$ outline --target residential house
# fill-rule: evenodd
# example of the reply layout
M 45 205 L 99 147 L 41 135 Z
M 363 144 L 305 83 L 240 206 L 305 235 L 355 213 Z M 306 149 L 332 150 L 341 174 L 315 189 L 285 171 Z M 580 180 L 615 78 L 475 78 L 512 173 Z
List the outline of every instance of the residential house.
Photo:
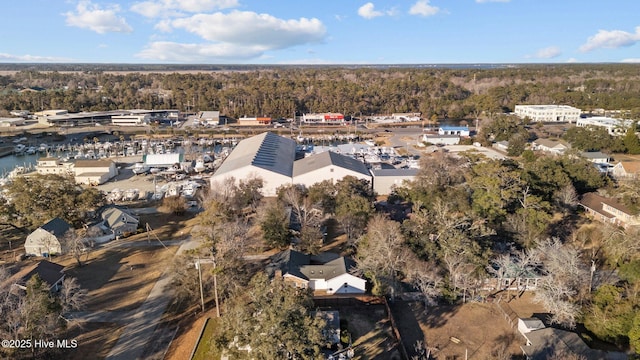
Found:
M 583 195 L 579 203 L 592 217 L 601 222 L 608 223 L 625 227 L 640 225 L 640 218 L 624 205 L 619 203 L 615 199 L 608 198 L 592 192 Z
M 355 268 L 355 263 L 350 259 L 330 253 L 323 253 L 316 256 L 307 255 L 293 250 L 287 250 L 273 256 L 269 265 L 266 271 L 272 276 L 279 276 L 283 277 L 284 281 L 290 283 L 299 288 L 307 288 L 311 289 L 318 294 L 325 294 L 329 295 L 340 294 L 361 294 L 365 292 L 366 288 L 366 280 L 351 274 L 350 271 Z
M 54 292 L 59 290 L 65 277 L 64 266 L 46 260 L 42 260 L 24 267 L 10 277 L 5 284 L 2 284 L 3 288 L 5 285 L 14 286 L 26 291 L 26 284 L 34 275 L 38 275 L 41 280 L 47 285 L 50 291 Z
M 614 178 L 620 180 L 629 180 L 636 179 L 640 173 L 640 161 L 620 161 L 613 166 L 610 170 L 610 175 Z
M 68 230 L 73 228 L 65 221 L 59 218 L 55 218 L 41 226 L 28 235 L 24 245 L 26 255 L 39 256 L 48 256 L 63 253 L 63 237 Z
M 563 142 L 554 140 L 546 139 L 537 139 L 532 142 L 532 149 L 538 151 L 559 155 L 561 155 L 570 148 L 570 145 Z
M 594 151 L 592 152 L 584 152 L 580 153 L 581 156 L 586 159 L 596 164 L 608 164 L 610 157 L 606 154 L 603 153 L 599 151 Z
M 527 360 L 545 360 L 551 358 L 567 358 L 571 356 L 576 356 L 588 360 L 592 360 L 613 359 L 616 355 L 607 353 L 603 351 L 591 349 L 586 344 L 576 333 L 554 328 L 543 328 L 521 334 L 526 338 L 526 345 L 521 346 L 524 355 Z
M 103 221 L 104 226 L 111 230 L 115 236 L 125 237 L 130 235 L 136 233 L 139 223 L 139 219 L 125 209 L 115 206 L 108 206 L 101 211 L 100 216 Z

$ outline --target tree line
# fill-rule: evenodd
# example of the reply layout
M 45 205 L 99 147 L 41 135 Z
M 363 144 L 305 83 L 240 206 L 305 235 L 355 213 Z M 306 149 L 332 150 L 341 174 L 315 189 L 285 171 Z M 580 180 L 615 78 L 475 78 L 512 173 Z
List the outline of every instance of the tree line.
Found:
M 63 108 L 71 112 L 98 111 L 133 108 L 162 109 L 177 109 L 183 111 L 219 110 L 223 114 L 231 117 L 250 116 L 292 117 L 295 113 L 324 112 L 342 112 L 350 116 L 361 116 L 407 112 L 420 112 L 425 119 L 439 118 L 468 119 L 511 111 L 516 104 L 537 103 L 572 105 L 587 111 L 600 108 L 629 110 L 632 118 L 640 113 L 640 87 L 638 80 L 638 64 L 562 65 L 525 65 L 496 69 L 431 69 L 404 67 L 367 68 L 361 67 L 261 67 L 238 70 L 191 73 L 172 72 L 110 72 L 95 69 L 75 72 L 43 71 L 25 69 L 12 74 L 0 76 L 0 109 L 7 111 L 21 109 L 33 111 Z M 31 92 L 17 92 L 29 88 L 40 90 Z

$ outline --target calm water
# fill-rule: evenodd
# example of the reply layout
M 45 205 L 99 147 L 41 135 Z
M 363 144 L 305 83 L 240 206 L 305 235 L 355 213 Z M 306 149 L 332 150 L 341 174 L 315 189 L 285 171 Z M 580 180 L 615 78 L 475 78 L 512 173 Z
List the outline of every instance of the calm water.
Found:
M 0 158 L 0 177 L 5 177 L 3 176 L 13 170 L 17 166 L 35 166 L 36 162 L 38 158 L 45 155 L 37 154 L 31 155 L 25 155 L 17 156 L 11 155 Z

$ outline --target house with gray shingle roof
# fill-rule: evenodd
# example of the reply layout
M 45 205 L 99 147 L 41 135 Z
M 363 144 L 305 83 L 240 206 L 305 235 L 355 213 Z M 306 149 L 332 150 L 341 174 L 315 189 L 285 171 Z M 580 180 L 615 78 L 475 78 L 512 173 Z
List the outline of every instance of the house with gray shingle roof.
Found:
M 26 284 L 33 276 L 38 275 L 41 280 L 47 285 L 50 291 L 55 291 L 59 290 L 65 277 L 64 266 L 46 260 L 42 260 L 36 263 L 31 264 L 22 268 L 8 279 L 6 283 L 0 285 L 3 286 L 9 285 L 14 286 L 26 291 Z
M 371 181 L 371 174 L 365 164 L 357 159 L 330 151 L 326 151 L 321 153 L 311 155 L 302 159 L 295 161 L 293 165 L 293 184 L 302 184 L 308 187 L 325 180 L 329 180 L 333 183 L 347 176 L 351 176 L 369 181 Z
M 55 218 L 41 226 L 28 235 L 25 244 L 25 252 L 27 255 L 38 256 L 46 256 L 60 254 L 63 252 L 62 241 L 63 237 L 68 230 L 72 229 L 68 223 L 59 218 Z
M 353 260 L 330 253 L 323 253 L 316 256 L 307 255 L 293 250 L 286 250 L 271 257 L 271 262 L 267 268 L 267 272 L 272 276 L 281 276 L 285 282 L 288 282 L 299 288 L 307 288 L 311 289 L 315 292 L 331 295 L 338 294 L 360 294 L 365 292 L 366 288 L 366 280 L 351 274 L 351 272 L 355 267 Z
M 115 206 L 108 206 L 102 210 L 100 217 L 102 218 L 104 226 L 111 230 L 115 236 L 127 236 L 136 232 L 139 224 L 138 218 L 133 215 L 128 211 L 122 208 Z

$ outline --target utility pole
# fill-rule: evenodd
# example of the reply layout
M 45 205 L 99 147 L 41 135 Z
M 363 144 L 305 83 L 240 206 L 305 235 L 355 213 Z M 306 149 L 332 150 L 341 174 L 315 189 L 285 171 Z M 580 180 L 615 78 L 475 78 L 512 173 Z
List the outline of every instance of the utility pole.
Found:
M 593 278 L 595 270 L 596 270 L 595 261 L 596 260 L 592 260 L 591 262 L 590 273 L 590 284 L 589 289 L 591 293 L 592 290 Z
M 200 295 L 202 311 L 203 313 L 205 310 L 204 300 L 203 291 L 202 276 L 201 272 L 201 268 L 200 259 L 198 258 L 195 264 L 195 265 L 198 270 L 199 281 Z

